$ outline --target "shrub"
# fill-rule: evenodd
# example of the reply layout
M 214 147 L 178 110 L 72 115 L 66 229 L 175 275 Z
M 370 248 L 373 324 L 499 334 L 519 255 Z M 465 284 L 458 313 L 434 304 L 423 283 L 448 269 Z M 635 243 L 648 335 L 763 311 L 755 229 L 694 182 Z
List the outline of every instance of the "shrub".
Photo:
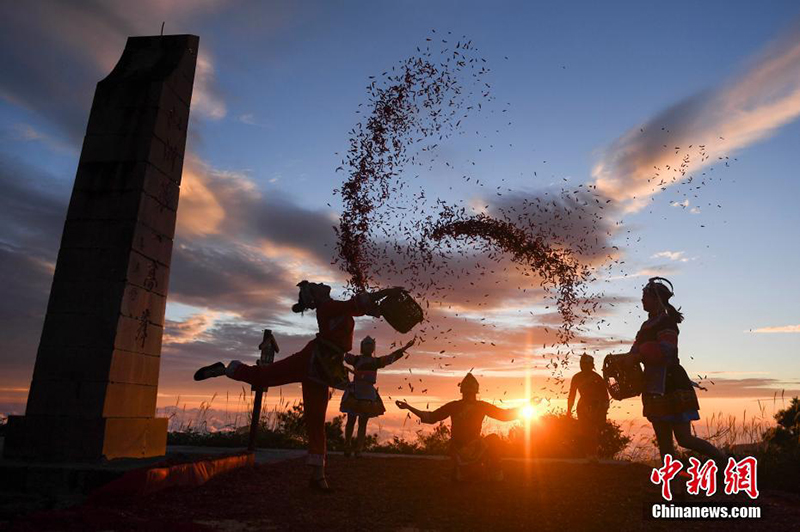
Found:
M 775 414 L 776 426 L 767 430 L 764 435 L 765 446 L 757 453 L 758 462 L 758 473 L 760 482 L 766 487 L 800 493 L 800 448 L 800 398 L 794 397 L 788 407 Z
M 518 424 L 511 428 L 507 438 L 510 445 L 512 454 L 519 456 L 531 455 L 535 457 L 558 458 L 580 458 L 584 456 L 582 427 L 579 421 L 565 415 L 547 414 L 527 426 L 522 424 Z M 622 452 L 632 439 L 623 434 L 619 425 L 611 421 L 606 421 L 599 434 L 599 442 L 598 455 L 604 458 L 611 458 Z M 530 453 L 526 453 L 526 441 L 530 446 Z

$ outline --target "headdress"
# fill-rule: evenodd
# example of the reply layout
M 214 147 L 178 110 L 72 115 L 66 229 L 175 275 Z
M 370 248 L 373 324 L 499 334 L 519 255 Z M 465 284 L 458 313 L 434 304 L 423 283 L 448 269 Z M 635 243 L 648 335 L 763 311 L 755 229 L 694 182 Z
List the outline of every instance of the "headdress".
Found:
M 459 384 L 462 393 L 479 393 L 479 384 L 476 378 L 471 374 L 473 373 L 468 373 L 464 378 Z

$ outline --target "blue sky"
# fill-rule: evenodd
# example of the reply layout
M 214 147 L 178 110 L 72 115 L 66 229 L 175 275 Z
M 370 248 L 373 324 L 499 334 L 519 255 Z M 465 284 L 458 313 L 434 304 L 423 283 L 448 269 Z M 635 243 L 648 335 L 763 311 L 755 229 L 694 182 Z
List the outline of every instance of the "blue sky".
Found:
M 301 345 L 313 325 L 286 311 L 296 275 L 320 273 L 328 279 L 342 281 L 324 256 L 339 204 L 331 192 L 341 181 L 340 160 L 370 76 L 379 74 L 413 53 L 431 35 L 471 39 L 488 63 L 498 112 L 468 119 L 481 134 L 461 137 L 440 147 L 441 157 L 456 164 L 477 161 L 471 173 L 487 182 L 497 181 L 520 194 L 537 194 L 549 187 L 593 182 L 597 163 L 610 160 L 620 146 L 616 141 L 688 98 L 699 101 L 695 122 L 683 116 L 688 134 L 738 130 L 710 111 L 732 86 L 752 97 L 749 79 L 766 60 L 763 52 L 780 36 L 797 46 L 799 8 L 795 2 L 672 2 L 665 4 L 634 2 L 432 2 L 152 2 L 87 3 L 75 8 L 43 1 L 34 7 L 5 4 L 0 44 L 12 52 L 0 61 L 6 73 L 0 83 L 0 146 L 5 184 L 15 179 L 21 190 L 5 213 L 0 236 L 11 277 L 31 288 L 29 294 L 4 286 L 4 331 L 0 403 L 16 412 L 24 402 L 49 287 L 47 264 L 54 261 L 58 245 L 58 208 L 66 209 L 94 84 L 110 70 L 123 48 L 126 34 L 157 34 L 163 19 L 167 32 L 200 34 L 202 76 L 197 80 L 181 203 L 161 383 L 165 404 L 180 394 L 202 396 L 212 388 L 194 386 L 186 377 L 191 367 L 244 351 L 263 325 L 285 334 L 288 349 Z M 649 206 L 618 214 L 632 233 L 618 232 L 612 243 L 621 247 L 624 273 L 661 272 L 675 282 L 677 302 L 687 315 L 680 342 L 690 374 L 726 372 L 708 397 L 737 399 L 772 396 L 771 389 L 800 390 L 800 332 L 748 334 L 749 329 L 800 325 L 797 308 L 800 286 L 793 277 L 800 264 L 796 233 L 800 221 L 796 159 L 800 106 L 790 98 L 780 104 L 786 117 L 766 124 L 759 135 L 722 152 L 731 157 L 730 166 L 703 167 L 708 184 L 686 197 L 673 186 L 647 200 Z M 630 340 L 644 317 L 635 305 L 646 275 L 603 285 L 611 295 L 633 298 L 633 302 L 612 308 L 602 337 Z M 774 99 L 800 87 L 798 57 L 792 54 L 780 69 L 789 79 L 775 83 Z M 446 195 L 454 177 L 439 167 L 421 177 L 432 194 Z M 492 355 L 480 356 L 465 346 L 463 367 L 499 368 Z M 225 264 L 224 278 L 204 292 L 209 272 Z M 483 199 L 481 189 L 458 188 L 465 201 Z M 24 277 L 18 272 L 28 260 L 45 266 Z M 497 390 L 514 385 L 512 373 L 497 380 Z M 413 368 L 435 367 L 423 352 Z M 454 392 L 450 385 L 437 381 L 442 396 Z M 386 387 L 395 387 L 401 377 L 389 374 Z M 268 221 L 250 226 L 249 215 Z M 497 311 L 514 311 L 498 300 Z M 690 199 L 686 209 L 670 203 Z

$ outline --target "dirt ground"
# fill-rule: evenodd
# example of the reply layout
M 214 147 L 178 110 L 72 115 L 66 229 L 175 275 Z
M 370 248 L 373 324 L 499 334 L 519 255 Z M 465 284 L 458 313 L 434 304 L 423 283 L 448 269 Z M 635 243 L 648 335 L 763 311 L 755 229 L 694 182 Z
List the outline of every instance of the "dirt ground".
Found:
M 633 465 L 504 462 L 506 481 L 499 483 L 452 484 L 448 462 L 407 457 L 347 459 L 340 456 L 330 457 L 329 479 L 336 492 L 322 495 L 307 488 L 307 472 L 300 459 L 240 469 L 218 476 L 199 488 L 176 488 L 133 500 L 86 504 L 66 510 L 43 512 L 20 518 L 3 528 L 16 531 L 41 530 L 165 530 L 178 531 L 203 530 L 247 531 L 264 530 L 376 530 L 399 531 L 434 530 L 746 530 L 797 530 L 800 525 L 800 497 L 763 491 L 758 501 L 764 517 L 758 521 L 732 520 L 659 522 L 643 518 L 648 503 L 661 502 L 659 489 L 648 482 L 649 467 Z M 719 501 L 746 500 L 723 496 Z M 690 500 L 708 500 L 704 496 Z

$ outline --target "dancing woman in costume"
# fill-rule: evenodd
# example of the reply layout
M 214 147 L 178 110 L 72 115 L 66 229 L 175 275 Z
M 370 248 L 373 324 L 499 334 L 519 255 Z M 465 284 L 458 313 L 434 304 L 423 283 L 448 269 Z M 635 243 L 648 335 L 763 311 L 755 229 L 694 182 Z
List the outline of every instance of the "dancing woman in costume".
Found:
M 345 429 L 345 457 L 351 456 L 353 430 L 358 419 L 358 426 L 357 442 L 355 448 L 355 457 L 360 457 L 366 435 L 367 424 L 370 418 L 382 415 L 385 411 L 384 405 L 375 385 L 377 381 L 377 371 L 400 359 L 413 344 L 414 340 L 409 341 L 405 346 L 387 355 L 380 357 L 374 357 L 376 343 L 374 339 L 368 336 L 362 340 L 360 347 L 361 355 L 345 354 L 345 362 L 354 367 L 354 375 L 353 380 L 346 389 L 340 405 L 340 411 L 347 414 L 347 421 Z
M 692 434 L 691 422 L 699 419 L 699 404 L 694 389 L 697 385 L 690 380 L 678 357 L 678 324 L 683 321 L 683 314 L 668 301 L 674 295 L 672 284 L 664 278 L 654 276 L 643 289 L 642 304 L 649 317 L 642 325 L 628 357 L 628 362 L 632 364 L 642 363 L 644 367 L 645 387 L 642 396 L 644 415 L 652 423 L 662 459 L 667 454 L 675 455 L 673 435 L 680 446 L 700 453 L 714 460 L 721 471 L 725 466 L 726 456 L 710 443 Z
M 299 285 L 299 300 L 291 309 L 297 313 L 312 309 L 316 310 L 319 332 L 302 350 L 286 358 L 268 365 L 252 366 L 233 360 L 226 367 L 221 361 L 200 369 L 195 373 L 194 380 L 201 380 L 224 375 L 235 380 L 246 382 L 257 387 L 272 387 L 298 382 L 302 384 L 304 412 L 308 435 L 308 449 L 307 464 L 313 468 L 309 487 L 325 491 L 329 490 L 325 475 L 326 440 L 325 429 L 325 419 L 330 387 L 345 389 L 348 383 L 347 373 L 343 364 L 344 354 L 351 350 L 355 323 L 353 317 L 367 315 L 380 316 L 378 302 L 383 298 L 401 289 L 395 288 L 369 293 L 361 293 L 346 301 L 335 300 L 330 297 L 331 286 L 303 281 Z

